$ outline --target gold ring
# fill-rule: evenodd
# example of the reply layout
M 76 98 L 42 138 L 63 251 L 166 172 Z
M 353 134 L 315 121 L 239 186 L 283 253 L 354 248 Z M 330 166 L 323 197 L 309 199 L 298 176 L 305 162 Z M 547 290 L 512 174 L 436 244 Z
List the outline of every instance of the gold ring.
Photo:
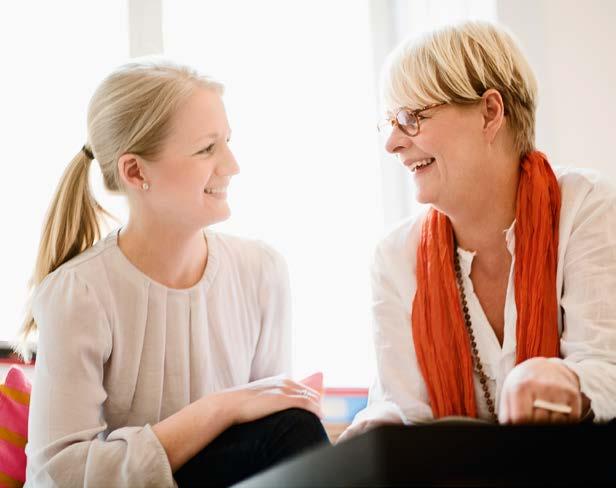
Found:
M 559 413 L 568 414 L 572 414 L 572 407 L 568 405 L 559 403 L 555 403 L 547 401 L 540 399 L 536 399 L 533 403 L 533 407 L 540 408 L 554 412 Z

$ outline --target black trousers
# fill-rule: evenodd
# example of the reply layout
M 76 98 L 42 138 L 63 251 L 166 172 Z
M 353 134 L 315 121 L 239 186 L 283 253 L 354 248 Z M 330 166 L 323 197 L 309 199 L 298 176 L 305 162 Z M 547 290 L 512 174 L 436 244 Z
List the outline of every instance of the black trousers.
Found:
M 227 486 L 236 483 L 310 447 L 329 442 L 327 435 L 318 417 L 305 410 L 295 408 L 279 412 L 248 423 L 235 425 L 221 434 L 175 473 L 174 477 L 180 487 Z

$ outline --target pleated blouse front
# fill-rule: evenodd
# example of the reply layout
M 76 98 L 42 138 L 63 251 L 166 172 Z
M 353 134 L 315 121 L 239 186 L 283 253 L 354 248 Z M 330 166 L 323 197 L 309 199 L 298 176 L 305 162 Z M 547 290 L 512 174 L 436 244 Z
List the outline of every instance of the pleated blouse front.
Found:
M 171 289 L 149 278 L 131 263 L 117 246 L 117 230 L 47 277 L 37 290 L 33 303 L 33 313 L 40 331 L 29 427 L 27 484 L 31 486 L 170 486 L 174 484 L 166 454 L 150 427 L 207 394 L 269 376 L 290 371 L 291 334 L 289 281 L 285 262 L 280 255 L 263 243 L 208 231 L 204 232 L 208 245 L 208 262 L 201 280 L 189 289 Z

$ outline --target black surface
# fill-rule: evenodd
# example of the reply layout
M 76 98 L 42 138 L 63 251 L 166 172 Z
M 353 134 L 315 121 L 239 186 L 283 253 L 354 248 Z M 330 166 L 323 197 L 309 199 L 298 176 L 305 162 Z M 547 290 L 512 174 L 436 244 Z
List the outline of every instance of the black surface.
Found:
M 546 425 L 505 426 L 482 424 L 439 424 L 412 426 L 384 426 L 336 446 L 320 448 L 297 457 L 236 485 L 243 488 L 268 487 L 337 486 L 523 486 L 603 485 L 616 487 L 616 423 L 604 424 Z

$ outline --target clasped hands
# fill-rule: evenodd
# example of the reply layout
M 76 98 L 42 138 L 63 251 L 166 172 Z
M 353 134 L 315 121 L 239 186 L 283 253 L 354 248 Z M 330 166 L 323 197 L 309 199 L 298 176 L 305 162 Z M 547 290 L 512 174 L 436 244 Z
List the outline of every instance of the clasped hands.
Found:
M 540 357 L 526 360 L 513 368 L 505 380 L 502 390 L 498 415 L 499 423 L 504 424 L 537 423 L 562 423 L 579 421 L 589 408 L 589 400 L 581 393 L 579 380 L 576 374 L 564 364 Z
M 513 368 L 505 380 L 502 388 L 498 419 L 500 424 L 557 423 L 577 422 L 588 413 L 590 406 L 590 400 L 581 393 L 579 380 L 576 374 L 564 364 L 546 358 L 538 357 L 524 361 Z M 340 437 L 337 442 L 346 440 L 382 424 L 403 422 L 390 419 L 372 419 L 357 423 L 348 428 Z

